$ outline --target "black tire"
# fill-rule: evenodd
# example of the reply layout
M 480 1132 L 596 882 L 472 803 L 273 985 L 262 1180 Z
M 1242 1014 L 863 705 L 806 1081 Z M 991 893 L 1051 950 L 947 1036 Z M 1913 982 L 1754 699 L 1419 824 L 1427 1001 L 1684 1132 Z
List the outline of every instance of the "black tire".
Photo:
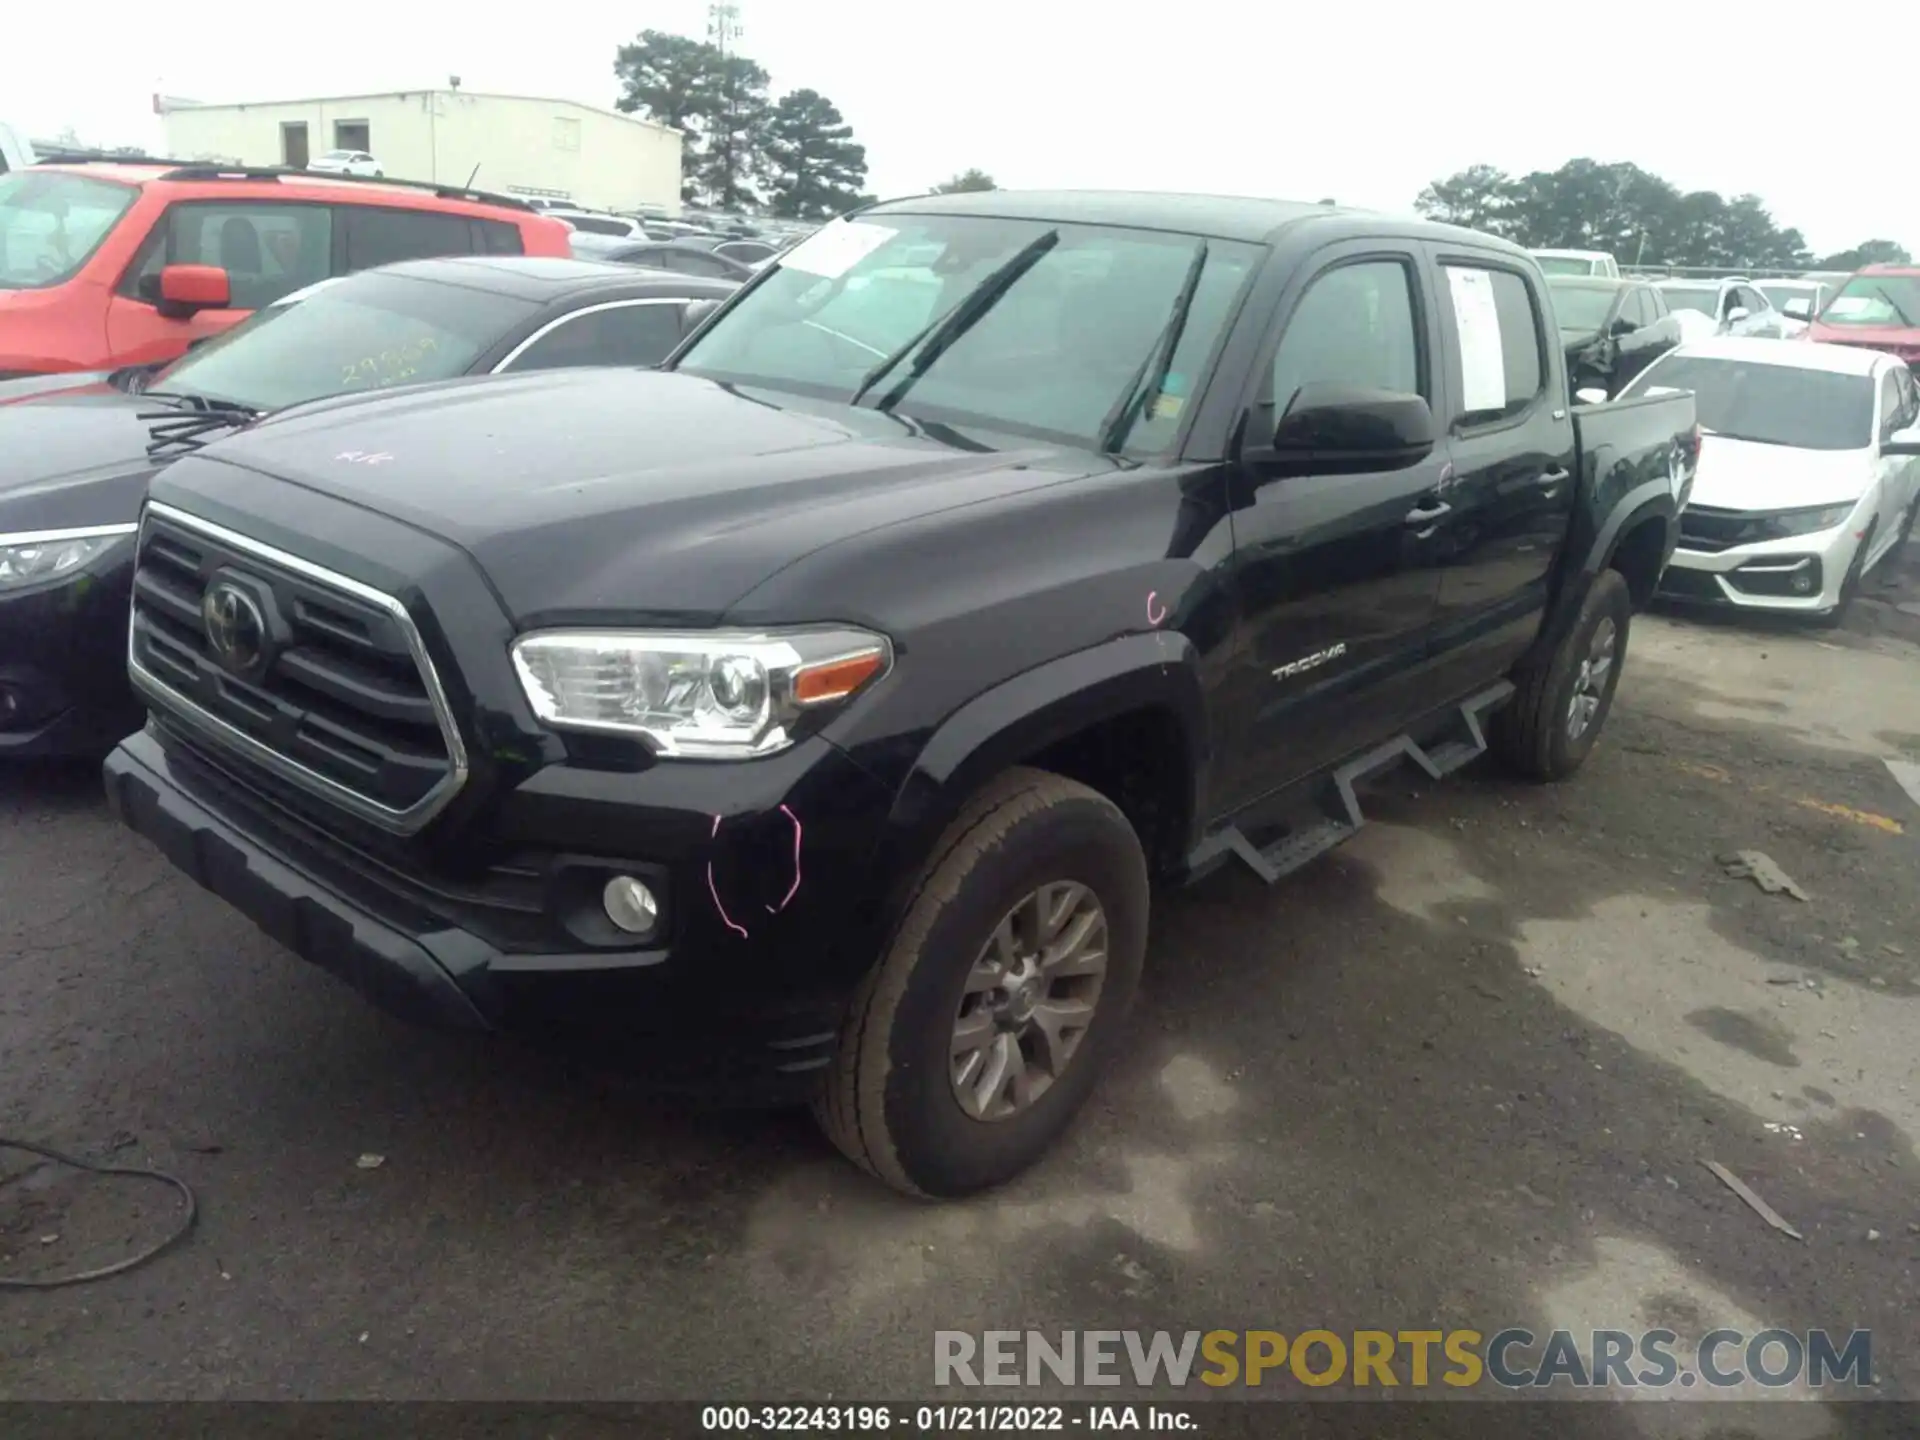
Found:
M 868 973 L 856 994 L 814 1115 L 840 1151 L 897 1191 L 923 1197 L 956 1197 L 1004 1183 L 1031 1165 L 1064 1130 L 1089 1093 L 1119 1034 L 1137 986 L 1148 930 L 1149 876 L 1140 841 L 1122 813 L 1106 798 L 1079 783 L 1041 771 L 1017 768 L 997 778 L 969 802 L 943 836 L 910 890 L 900 925 L 883 959 Z M 969 973 L 1003 917 L 1036 888 L 1051 881 L 1076 881 L 1091 890 L 1106 915 L 1108 941 L 1103 986 L 1078 1045 L 1055 1079 L 1021 1112 L 995 1121 L 974 1118 L 962 1108 L 950 1069 L 954 1028 Z
M 1843 582 L 1835 606 L 1816 615 L 1816 622 L 1821 628 L 1836 629 L 1843 625 L 1863 583 L 1867 559 L 1877 528 L 1877 516 L 1860 541 Z
M 1552 654 L 1540 665 L 1517 670 L 1512 676 L 1517 692 L 1511 701 L 1491 718 L 1489 742 L 1497 757 L 1520 775 L 1540 781 L 1556 781 L 1575 773 L 1590 753 L 1607 718 L 1625 660 L 1633 607 L 1630 589 L 1619 571 L 1603 570 L 1590 586 L 1577 618 Z M 1612 659 L 1597 697 L 1597 704 L 1577 736 L 1569 729 L 1573 702 L 1597 636 L 1608 621 L 1613 625 Z

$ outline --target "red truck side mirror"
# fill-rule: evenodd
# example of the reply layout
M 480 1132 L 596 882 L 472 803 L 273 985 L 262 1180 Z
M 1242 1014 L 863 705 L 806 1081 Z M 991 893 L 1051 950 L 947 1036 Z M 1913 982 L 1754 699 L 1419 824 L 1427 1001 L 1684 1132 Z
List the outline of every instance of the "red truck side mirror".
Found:
M 158 309 L 162 315 L 174 319 L 185 319 L 202 310 L 231 308 L 231 287 L 227 270 L 216 266 L 189 264 L 166 265 L 160 272 Z

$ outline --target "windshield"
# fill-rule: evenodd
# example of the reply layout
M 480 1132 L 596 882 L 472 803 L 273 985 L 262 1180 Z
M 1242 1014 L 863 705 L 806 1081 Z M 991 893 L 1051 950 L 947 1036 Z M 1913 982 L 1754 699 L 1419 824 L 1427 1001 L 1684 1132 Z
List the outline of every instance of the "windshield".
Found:
M 1546 276 L 1589 276 L 1595 273 L 1593 262 L 1587 258 L 1572 256 L 1536 256 L 1537 263 Z
M 1836 326 L 1897 326 L 1920 329 L 1920 276 L 1859 274 L 1851 277 L 1819 316 L 1821 323 Z
M 1659 286 L 1670 310 L 1690 310 L 1716 318 L 1719 295 L 1717 288 L 1672 286 Z
M 1659 386 L 1695 392 L 1698 422 L 1704 431 L 1727 438 L 1812 450 L 1854 450 L 1871 445 L 1874 390 L 1871 377 L 1785 365 L 1680 353 L 1653 364 L 1630 388 L 1635 395 Z
M 269 411 L 323 397 L 450 378 L 466 373 L 478 357 L 538 307 L 523 300 L 394 275 L 369 272 L 322 284 L 260 311 L 218 338 L 190 352 L 150 382 L 148 390 L 188 394 Z
M 832 223 L 774 261 L 772 272 L 694 341 L 676 367 L 720 380 L 847 401 L 859 393 L 903 416 L 1031 434 L 1098 449 L 1133 386 L 1159 382 L 1126 430 L 1125 450 L 1152 452 L 1171 443 L 1181 410 L 1234 312 L 1242 284 L 1262 253 L 1255 245 L 1190 235 L 971 216 L 885 215 Z M 1005 291 L 926 364 L 920 341 L 997 271 Z M 1171 357 L 1156 355 L 1191 278 L 1190 304 Z
M 1561 331 L 1585 333 L 1596 331 L 1603 327 L 1617 293 L 1614 287 L 1551 282 L 1549 287 L 1558 327 Z
M 1795 284 L 1775 282 L 1759 282 L 1756 287 L 1776 309 L 1783 309 L 1788 302 L 1795 300 L 1813 301 L 1818 286 L 1810 284 Z
M 35 288 L 59 284 L 74 275 L 94 252 L 138 196 L 138 189 L 124 184 L 60 172 L 24 170 L 0 174 L 0 288 Z

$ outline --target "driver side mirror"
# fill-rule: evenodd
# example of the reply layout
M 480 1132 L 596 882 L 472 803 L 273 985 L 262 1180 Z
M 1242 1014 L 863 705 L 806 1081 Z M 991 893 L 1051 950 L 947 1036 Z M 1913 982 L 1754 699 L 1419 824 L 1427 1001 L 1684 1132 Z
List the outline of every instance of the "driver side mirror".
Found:
M 1631 318 L 1624 315 L 1616 318 L 1611 327 L 1610 333 L 1615 336 L 1623 336 L 1633 333 L 1641 327 Z
M 1803 297 L 1789 298 L 1782 307 L 1782 313 L 1793 319 L 1805 321 L 1812 319 L 1812 305 L 1809 299 Z
M 1587 406 L 1605 404 L 1608 399 L 1607 391 L 1598 387 L 1583 387 L 1575 391 L 1574 399 L 1577 404 Z
M 1742 322 L 1750 317 L 1750 312 L 1747 308 L 1740 306 L 1735 306 L 1728 311 L 1726 323 L 1730 325 Z
M 1920 457 L 1920 425 L 1915 425 L 1896 431 L 1883 442 L 1880 448 L 1883 455 L 1891 455 Z
M 1316 473 L 1361 473 L 1404 468 L 1430 455 L 1437 440 L 1431 409 L 1420 395 L 1313 382 L 1300 388 L 1275 428 L 1270 459 L 1293 469 Z
M 193 264 L 173 264 L 162 267 L 158 279 L 158 299 L 155 306 L 164 317 L 183 320 L 203 310 L 231 308 L 231 288 L 227 271 L 221 267 Z

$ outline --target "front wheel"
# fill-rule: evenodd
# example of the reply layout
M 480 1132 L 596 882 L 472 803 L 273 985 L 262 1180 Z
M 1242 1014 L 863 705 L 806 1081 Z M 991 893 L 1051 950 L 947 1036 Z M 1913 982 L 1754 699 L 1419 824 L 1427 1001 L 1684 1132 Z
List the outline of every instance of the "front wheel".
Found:
M 1590 754 L 1608 714 L 1624 661 L 1632 612 L 1631 594 L 1622 574 L 1608 569 L 1595 577 L 1573 625 L 1544 663 L 1515 672 L 1516 693 L 1511 702 L 1493 717 L 1489 739 L 1495 752 L 1514 770 L 1534 780 L 1559 780 L 1574 773 Z
M 1835 629 L 1843 625 L 1858 594 L 1865 576 L 1867 560 L 1877 529 L 1877 517 L 1869 526 L 1859 542 L 1842 583 L 1835 605 L 1817 615 L 1816 621 L 1822 628 Z
M 1037 1160 L 1073 1119 L 1114 1047 L 1138 982 L 1147 932 L 1149 881 L 1142 846 L 1123 814 L 1107 798 L 1076 782 L 1044 772 L 1017 768 L 976 795 L 942 837 L 911 893 L 897 935 L 856 993 L 816 1114 L 826 1134 L 846 1155 L 897 1190 L 919 1196 L 956 1197 L 1008 1181 Z

